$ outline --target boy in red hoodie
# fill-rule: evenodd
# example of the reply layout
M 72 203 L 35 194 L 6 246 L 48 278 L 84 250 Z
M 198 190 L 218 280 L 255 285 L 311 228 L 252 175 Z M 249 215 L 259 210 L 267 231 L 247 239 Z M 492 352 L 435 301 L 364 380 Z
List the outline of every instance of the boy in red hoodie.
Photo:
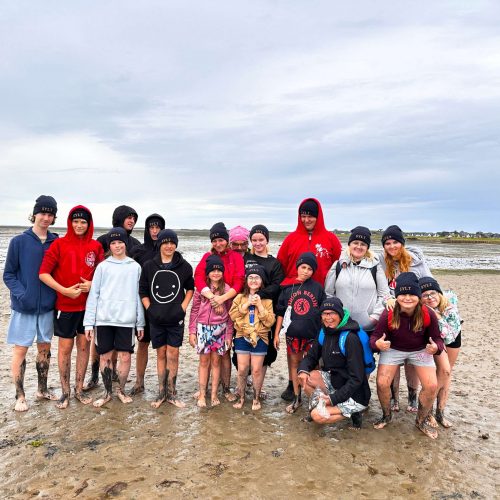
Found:
M 82 388 L 89 357 L 89 343 L 86 339 L 83 324 L 86 303 L 96 265 L 104 259 L 104 252 L 101 244 L 92 238 L 94 229 L 91 212 L 84 206 L 78 205 L 70 211 L 67 221 L 67 234 L 55 241 L 45 255 L 40 268 L 39 275 L 41 281 L 57 292 L 56 307 L 54 322 L 54 335 L 59 337 L 58 354 L 58 362 L 62 391 L 57 407 L 62 409 L 68 407 L 70 392 L 70 379 L 71 357 L 75 336 L 77 345 L 75 397 L 84 404 L 91 403 L 92 399 L 84 396 Z

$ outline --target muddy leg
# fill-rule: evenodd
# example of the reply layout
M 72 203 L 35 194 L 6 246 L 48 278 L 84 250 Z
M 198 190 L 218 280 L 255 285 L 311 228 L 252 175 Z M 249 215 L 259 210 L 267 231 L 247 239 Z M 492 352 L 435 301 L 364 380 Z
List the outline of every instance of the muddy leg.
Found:
M 383 429 L 392 420 L 391 399 L 391 385 L 396 374 L 399 370 L 399 365 L 379 365 L 377 376 L 377 392 L 382 411 L 382 417 L 373 424 L 375 429 Z
M 429 367 L 415 366 L 416 373 L 420 381 L 422 388 L 418 401 L 418 406 L 416 420 L 416 425 L 424 434 L 433 439 L 437 438 L 438 434 L 436 429 L 431 427 L 428 418 L 431 413 L 437 390 L 437 382 L 436 371 L 434 367 Z
M 134 395 L 144 392 L 144 381 L 148 360 L 148 356 L 149 342 L 138 342 L 138 345 L 136 357 L 136 380 L 134 385 L 129 394 Z
M 75 398 L 83 404 L 89 404 L 93 401 L 91 397 L 84 395 L 83 389 L 84 379 L 88 364 L 90 349 L 90 342 L 86 338 L 84 334 L 77 334 L 76 339 L 76 346 L 77 350 L 76 355 L 75 384 Z
M 38 377 L 38 390 L 36 395 L 38 399 L 56 400 L 58 399 L 56 395 L 48 389 L 47 385 L 51 354 L 50 347 L 50 343 L 38 343 L 37 346 L 38 351 L 36 359 L 36 366 Z
M 152 408 L 159 408 L 162 403 L 166 400 L 167 381 L 166 356 L 166 346 L 162 346 L 156 349 L 157 353 L 157 372 L 159 388 L 158 396 L 156 400 L 151 403 Z
M 445 428 L 449 428 L 453 425 L 449 420 L 445 418 L 445 409 L 448 398 L 451 381 L 451 368 L 447 353 L 444 351 L 438 356 L 434 356 L 437 369 L 437 380 L 438 384 L 437 403 L 436 413 L 435 414 L 437 422 L 441 424 Z
M 166 354 L 167 359 L 166 363 L 167 369 L 167 402 L 179 408 L 185 407 L 185 403 L 177 398 L 176 383 L 178 370 L 179 358 L 179 348 L 170 346 L 167 345 Z
M 400 379 L 400 367 L 398 367 L 393 380 L 391 384 L 391 410 L 397 412 L 400 410 L 399 405 L 399 401 Z
M 103 382 L 104 388 L 104 392 L 101 397 L 93 402 L 93 407 L 100 407 L 112 399 L 112 370 L 111 351 L 107 353 L 100 356 L 100 361 L 101 375 Z
M 58 346 L 58 364 L 62 394 L 56 406 L 60 409 L 66 409 L 69 403 L 70 393 L 70 379 L 71 359 L 71 355 L 74 343 L 74 338 L 67 338 L 59 337 Z
M 112 380 L 114 382 L 119 382 L 119 376 L 117 371 L 118 355 L 117 351 L 113 351 L 112 358 L 112 371 L 113 369 Z
M 199 354 L 199 392 L 197 404 L 198 407 L 206 407 L 206 396 L 208 380 L 209 376 L 209 372 L 211 364 L 211 354 L 210 353 L 206 354 Z M 215 381 L 212 377 L 212 390 L 214 387 Z
M 216 352 L 212 352 L 210 355 L 210 363 L 212 376 L 211 399 L 211 405 L 216 406 L 220 404 L 220 400 L 218 398 L 218 389 L 220 378 L 220 361 L 221 356 Z
M 236 396 L 231 392 L 230 387 L 231 371 L 231 367 L 230 350 L 224 353 L 221 358 L 221 382 L 223 390 L 224 395 L 228 401 L 236 401 Z
M 253 397 L 252 410 L 261 410 L 260 396 L 261 390 L 263 384 L 264 376 L 263 364 L 264 360 L 264 356 L 251 356 L 252 379 L 253 381 Z
M 237 375 L 238 381 L 238 388 L 239 400 L 233 404 L 233 408 L 240 409 L 244 406 L 245 396 L 246 381 L 248 373 L 250 362 L 250 354 L 243 354 L 237 353 L 238 367 L 238 371 Z
M 99 377 L 99 356 L 96 350 L 95 342 L 90 342 L 90 356 L 91 374 L 89 378 L 83 387 L 83 391 L 87 391 L 97 386 Z
M 131 364 L 131 352 L 119 351 L 118 354 L 118 358 L 117 373 L 119 381 L 119 386 L 117 389 L 117 395 L 122 403 L 129 403 L 133 401 L 132 397 L 131 397 L 125 393 L 125 386 L 127 382 Z
M 25 398 L 24 383 L 26 364 L 25 358 L 28 348 L 29 347 L 19 346 L 15 345 L 13 349 L 13 353 L 11 366 L 11 370 L 16 392 L 15 398 L 16 398 L 15 410 L 20 412 L 28 410 L 28 405 Z

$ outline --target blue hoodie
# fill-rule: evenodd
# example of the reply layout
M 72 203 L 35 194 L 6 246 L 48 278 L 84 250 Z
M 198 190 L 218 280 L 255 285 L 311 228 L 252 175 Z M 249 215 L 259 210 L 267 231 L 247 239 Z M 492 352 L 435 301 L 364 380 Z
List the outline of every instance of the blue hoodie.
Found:
M 45 253 L 58 236 L 48 231 L 46 240 L 43 244 L 37 235 L 29 228 L 21 234 L 13 238 L 9 245 L 3 276 L 3 280 L 10 291 L 11 299 L 11 308 L 18 312 L 28 314 L 40 314 L 48 312 L 54 309 L 56 292 L 40 281 L 39 276 L 39 270 Z

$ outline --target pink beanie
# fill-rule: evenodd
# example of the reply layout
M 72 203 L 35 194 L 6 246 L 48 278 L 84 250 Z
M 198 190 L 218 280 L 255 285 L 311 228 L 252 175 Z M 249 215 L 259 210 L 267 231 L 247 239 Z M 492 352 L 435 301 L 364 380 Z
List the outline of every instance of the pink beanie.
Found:
M 239 225 L 229 230 L 229 241 L 230 243 L 234 241 L 244 241 L 248 240 L 250 232 L 249 230 Z

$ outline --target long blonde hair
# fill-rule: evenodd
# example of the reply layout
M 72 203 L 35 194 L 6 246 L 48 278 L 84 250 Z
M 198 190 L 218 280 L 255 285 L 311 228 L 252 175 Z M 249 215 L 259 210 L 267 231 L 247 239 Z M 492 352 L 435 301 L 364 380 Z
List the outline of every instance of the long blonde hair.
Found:
M 404 246 L 402 244 L 399 254 L 394 258 L 387 253 L 384 248 L 384 258 L 386 265 L 386 275 L 389 281 L 393 280 L 396 276 L 396 271 L 398 268 L 400 273 L 409 272 L 412 260 L 411 256 Z
M 412 327 L 413 333 L 423 329 L 424 323 L 424 316 L 421 303 L 419 302 L 416 307 L 413 314 L 412 319 Z M 397 301 L 394 307 L 392 316 L 392 320 L 390 324 L 390 328 L 395 330 L 399 328 L 401 323 L 401 311 L 400 306 Z

